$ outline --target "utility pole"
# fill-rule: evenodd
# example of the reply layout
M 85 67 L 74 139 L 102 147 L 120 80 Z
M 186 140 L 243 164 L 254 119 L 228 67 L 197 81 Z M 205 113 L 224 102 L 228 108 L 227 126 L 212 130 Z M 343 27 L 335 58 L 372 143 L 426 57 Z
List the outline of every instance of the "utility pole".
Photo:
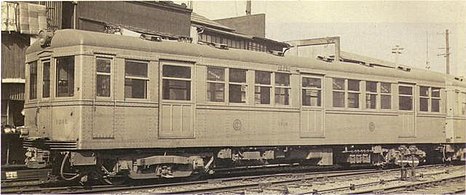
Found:
M 392 53 L 395 54 L 395 63 L 397 67 L 398 65 L 398 57 L 401 53 L 402 55 L 402 50 L 404 50 L 404 48 L 402 48 L 398 45 L 395 45 L 394 49 L 393 47 L 392 49 Z
M 245 11 L 247 16 L 251 15 L 251 0 L 247 0 L 246 4 L 247 2 L 246 7 L 246 11 Z
M 431 68 L 429 62 L 430 64 L 429 59 L 429 38 L 428 31 L 426 31 L 426 67 L 424 68 L 429 69 Z
M 446 29 L 445 36 L 446 42 L 446 46 L 445 50 L 446 50 L 445 54 L 446 62 L 446 74 L 450 74 L 450 53 L 449 49 L 450 51 L 449 42 L 449 31 L 450 30 Z
M 441 54 L 436 55 L 438 56 L 444 56 L 446 60 L 446 74 L 450 74 L 450 56 L 451 52 L 450 54 L 449 38 L 449 34 L 450 34 L 448 29 L 446 29 L 445 34 L 445 39 L 446 43 L 445 44 L 445 48 L 438 48 L 441 49 L 445 49 L 445 53 Z

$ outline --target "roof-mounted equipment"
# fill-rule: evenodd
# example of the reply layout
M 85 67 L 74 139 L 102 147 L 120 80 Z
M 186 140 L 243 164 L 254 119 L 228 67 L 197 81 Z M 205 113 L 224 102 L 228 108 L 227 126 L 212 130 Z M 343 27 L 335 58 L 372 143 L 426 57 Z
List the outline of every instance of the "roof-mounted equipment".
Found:
M 410 72 L 411 70 L 411 68 L 409 67 L 401 66 L 396 67 L 400 70 L 407 71 L 405 72 Z
M 269 53 L 273 54 L 271 55 L 279 56 L 283 57 L 285 52 L 281 51 L 273 50 L 269 50 Z
M 220 43 L 208 43 L 208 45 L 219 49 L 227 50 L 229 49 L 228 45 Z
M 162 37 L 160 36 L 145 34 L 141 34 L 140 37 L 141 39 L 146 40 L 160 42 L 162 41 Z
M 51 43 L 51 41 L 54 35 L 54 31 L 48 30 L 41 30 L 39 33 L 39 40 L 38 40 L 40 44 L 40 45 L 42 48 L 49 47 Z

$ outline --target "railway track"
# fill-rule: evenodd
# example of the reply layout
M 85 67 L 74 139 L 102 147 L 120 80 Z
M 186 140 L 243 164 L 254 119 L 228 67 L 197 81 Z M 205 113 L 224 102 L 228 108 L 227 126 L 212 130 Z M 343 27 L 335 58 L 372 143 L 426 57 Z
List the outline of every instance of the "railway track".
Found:
M 30 188 L 2 191 L 4 193 L 103 193 L 107 192 L 128 193 L 146 193 L 169 194 L 195 194 L 218 193 L 262 193 L 269 194 L 286 193 L 299 194 L 330 193 L 334 194 L 347 193 L 372 193 L 388 191 L 394 191 L 396 185 L 392 184 L 400 181 L 399 176 L 399 169 L 378 170 L 370 169 L 362 170 L 329 171 L 305 173 L 285 173 L 254 176 L 243 176 L 227 178 L 219 178 L 197 181 L 141 185 L 135 184 L 116 186 L 107 186 L 103 185 L 91 186 L 44 187 Z M 418 168 L 418 173 L 419 183 L 426 182 L 435 182 L 434 179 L 440 179 L 439 175 L 454 177 L 457 173 L 462 172 L 464 177 L 465 166 L 448 166 L 431 165 Z M 391 189 L 383 189 L 382 184 L 387 184 L 392 182 Z M 443 177 L 445 183 L 450 181 Z M 433 180 L 429 178 L 436 176 Z M 404 185 L 409 184 L 405 182 Z

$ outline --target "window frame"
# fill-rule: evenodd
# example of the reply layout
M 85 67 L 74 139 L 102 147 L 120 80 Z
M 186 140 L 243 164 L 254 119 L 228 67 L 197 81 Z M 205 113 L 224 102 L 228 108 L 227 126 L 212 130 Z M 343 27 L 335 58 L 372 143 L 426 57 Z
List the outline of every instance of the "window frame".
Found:
M 426 113 L 431 111 L 430 105 L 431 91 L 429 86 L 420 86 L 418 87 L 419 93 L 419 107 L 418 111 L 421 112 L 426 112 Z M 426 106 L 427 110 L 421 110 L 423 106 L 422 105 L 423 99 L 427 100 L 427 104 Z M 427 88 L 427 95 L 422 94 L 422 88 Z
M 324 84 L 324 77 L 313 76 L 309 75 L 301 75 L 300 85 L 301 87 L 301 106 L 315 108 L 322 108 L 324 98 L 322 97 L 323 95 L 322 90 L 323 92 Z M 304 97 L 303 90 L 316 90 L 320 95 L 320 99 L 318 99 L 319 101 L 316 106 L 310 105 L 305 105 L 304 102 L 303 95 Z M 303 85 L 303 81 L 305 78 L 318 79 L 320 80 L 320 88 L 316 87 L 306 87 Z M 333 95 L 333 86 L 332 88 L 332 97 Z M 342 108 L 340 107 L 334 107 L 337 108 Z M 333 98 L 332 101 L 333 103 Z M 320 103 L 320 107 L 319 105 Z
M 206 101 L 210 103 L 225 103 L 227 100 L 226 95 L 227 97 L 227 87 L 226 89 L 227 83 L 227 74 L 228 68 L 219 66 L 211 66 L 207 65 L 206 68 L 206 84 L 207 82 L 206 91 Z M 209 98 L 209 92 L 208 87 L 209 89 L 210 84 L 223 84 L 223 101 L 213 101 L 210 99 Z M 223 69 L 223 81 L 213 80 L 209 80 L 209 76 L 208 78 L 209 72 L 209 68 Z
M 458 102 L 460 102 L 460 109 L 461 109 L 460 113 L 462 113 L 459 115 L 466 116 L 466 92 L 462 92 L 460 93 L 462 96 L 463 97 L 459 100 L 462 100 Z
M 150 78 L 149 80 L 149 75 L 150 69 L 149 71 L 150 65 L 149 67 L 150 62 L 145 60 L 129 59 L 124 59 L 124 99 L 139 100 L 148 100 L 150 99 L 149 94 L 149 84 Z M 126 79 L 137 80 L 141 80 L 145 82 L 145 96 L 144 98 L 130 97 L 126 97 Z M 129 62 L 146 63 L 146 77 L 136 76 L 130 76 L 126 75 L 126 63 Z
M 271 96 L 275 97 L 273 99 L 273 104 L 272 102 L 270 103 L 276 106 L 283 106 L 287 107 L 291 106 L 292 102 L 290 101 L 292 101 L 291 94 L 292 96 L 291 89 L 292 91 L 291 82 L 291 78 L 292 74 L 287 72 L 272 72 L 272 86 L 273 84 L 272 91 L 273 91 L 271 95 Z M 288 90 L 288 104 L 281 104 L 277 102 L 277 98 L 276 98 L 278 89 L 283 89 Z M 287 75 L 288 77 L 288 85 L 278 85 L 277 82 L 277 75 L 280 74 Z M 281 95 L 281 94 L 277 94 L 279 95 Z
M 441 108 L 441 101 L 442 103 L 441 98 L 442 98 L 441 94 L 442 94 L 441 92 L 442 88 L 438 87 L 432 87 L 428 88 L 430 89 L 430 94 L 428 94 L 432 97 L 429 100 L 430 105 L 429 109 L 430 107 L 430 112 L 435 113 L 442 113 Z M 433 102 L 434 100 L 438 100 L 438 111 L 433 111 L 433 104 L 434 106 Z M 434 94 L 434 89 L 438 89 L 439 90 L 438 94 L 439 93 L 438 97 L 434 97 L 433 92 Z
M 361 96 L 362 92 L 361 87 L 362 80 L 350 79 L 346 79 L 346 85 L 347 83 L 346 92 L 346 101 L 347 99 L 346 108 L 349 109 L 354 109 L 356 110 L 361 109 Z M 357 107 L 349 107 L 349 102 L 350 104 L 349 97 L 350 99 L 350 94 L 357 94 Z M 357 81 L 358 85 L 358 91 L 352 90 L 349 89 L 350 81 Z
M 45 99 L 51 98 L 52 94 L 52 70 L 52 64 L 50 59 L 43 59 L 45 60 L 41 60 L 42 68 L 42 98 Z M 45 64 L 48 63 L 49 75 L 48 80 L 45 80 Z M 44 96 L 45 94 L 44 86 L 46 81 L 48 81 L 48 96 Z
M 272 94 L 274 95 L 274 91 L 272 90 L 274 83 L 274 76 L 273 72 L 269 71 L 255 70 L 254 73 L 254 105 L 273 105 Z M 256 78 L 258 73 L 260 73 L 260 72 L 269 74 L 269 79 L 270 83 L 268 84 L 258 83 Z M 259 89 L 265 88 L 269 88 L 269 92 L 268 103 L 261 103 L 262 98 L 262 94 L 261 91 L 258 93 L 256 90 L 257 87 L 259 87 Z M 257 102 L 256 95 L 257 95 L 259 94 L 260 100 L 259 98 L 259 103 Z
M 165 102 L 194 102 L 193 98 L 196 97 L 192 94 L 195 93 L 193 88 L 194 72 L 195 67 L 191 64 L 181 63 L 182 62 L 164 61 L 160 67 L 160 99 Z M 184 100 L 168 99 L 164 99 L 164 80 L 175 81 L 180 81 L 189 82 L 189 100 Z M 163 71 L 165 66 L 185 67 L 189 68 L 190 72 L 190 77 L 188 78 L 173 77 L 165 76 L 163 75 Z
M 38 61 L 33 61 L 28 63 L 29 75 L 28 74 L 29 78 L 29 100 L 37 100 L 38 98 L 38 73 Z M 33 67 L 34 65 L 34 70 L 36 71 L 33 71 Z M 33 83 L 33 79 L 34 77 L 34 81 Z M 31 76 L 34 75 L 36 76 Z
M 75 90 L 76 84 L 75 79 L 76 81 L 76 56 L 72 55 L 67 55 L 69 56 L 62 56 L 56 57 L 54 58 L 55 64 L 55 97 L 58 98 L 71 98 L 75 96 L 76 95 Z M 72 91 L 72 95 L 69 95 L 65 96 L 59 95 L 59 80 L 59 72 L 58 70 L 59 66 L 58 59 L 61 58 L 69 58 L 70 56 L 73 60 L 73 80 Z M 67 78 L 68 80 L 69 82 L 69 78 Z M 67 75 L 68 77 L 68 74 Z
M 114 81 L 113 83 L 114 64 L 114 59 L 112 56 L 100 55 L 96 55 L 94 59 L 95 65 L 95 89 L 95 97 L 101 99 L 113 98 L 113 87 Z M 108 76 L 110 81 L 109 86 L 109 96 L 99 96 L 97 92 L 98 88 L 97 87 L 97 80 L 98 76 Z M 105 59 L 110 61 L 110 72 L 108 73 L 103 72 L 99 72 L 97 68 L 97 60 L 100 59 Z M 125 85 L 126 83 L 126 74 L 125 76 Z
M 392 86 L 393 88 L 393 83 L 387 82 L 379 82 L 378 85 L 378 90 L 380 93 L 380 110 L 393 110 L 393 100 L 392 95 L 393 97 L 393 91 Z M 384 108 L 383 105 L 383 100 L 382 102 L 383 96 L 388 96 L 390 99 L 390 107 L 388 108 Z M 389 92 L 383 92 L 382 90 L 382 86 L 384 83 L 389 85 Z
M 227 71 L 228 75 L 227 80 L 228 86 L 227 91 L 228 89 L 227 98 L 228 98 L 227 103 L 230 104 L 238 104 L 240 105 L 249 104 L 248 92 L 249 88 L 248 81 L 248 71 L 250 71 L 250 70 L 242 68 L 228 68 Z M 240 87 L 245 87 L 245 101 L 243 102 L 232 102 L 230 96 L 231 96 L 231 92 L 230 89 L 231 85 L 242 86 Z M 231 81 L 231 74 L 232 70 L 241 70 L 245 72 L 245 81 L 243 82 Z
M 378 103 L 380 100 L 380 109 L 381 107 L 381 99 L 379 93 L 379 91 L 382 91 L 379 88 L 380 82 L 376 81 L 365 81 L 365 109 L 374 110 L 379 110 L 379 103 Z M 368 94 L 370 98 L 371 95 L 375 95 L 375 108 L 372 108 L 368 107 Z M 375 92 L 373 91 L 369 91 L 368 88 L 368 83 L 375 83 Z
M 418 111 L 424 113 L 442 113 L 441 110 L 441 92 L 442 88 L 438 87 L 434 87 L 430 86 L 421 85 L 418 87 L 419 91 L 419 107 Z M 427 110 L 421 110 L 422 106 L 421 105 L 422 101 L 420 100 L 425 99 L 427 100 Z M 433 101 L 436 100 L 438 101 L 438 111 L 433 111 L 434 106 Z M 421 92 L 421 88 L 423 88 L 423 87 L 427 88 L 427 95 L 423 95 Z M 438 95 L 438 97 L 434 97 L 433 92 L 434 94 L 434 89 L 438 89 L 439 90 Z
M 361 110 L 362 108 L 361 100 L 361 96 L 363 93 L 361 84 L 363 80 L 354 79 L 350 78 L 335 77 L 331 77 L 332 81 L 332 89 L 331 87 L 332 93 L 332 102 L 331 107 L 336 109 L 357 110 Z M 339 107 L 335 105 L 334 97 L 335 98 L 334 94 L 337 93 L 342 93 L 343 91 L 343 106 Z M 349 107 L 349 102 L 350 94 L 357 94 L 357 107 Z M 335 89 L 333 85 L 334 85 L 334 80 L 337 80 L 335 79 L 340 79 L 344 81 L 343 84 L 343 89 Z M 358 83 L 358 91 L 354 90 L 350 90 L 349 87 L 350 81 L 357 81 Z
M 416 108 L 415 107 L 414 103 L 415 101 L 415 93 L 414 95 L 415 89 L 415 85 L 403 84 L 398 84 L 398 111 L 407 112 L 414 112 Z M 411 97 L 411 109 L 407 110 L 403 109 L 402 110 L 400 105 L 401 103 L 401 97 Z M 410 87 L 411 89 L 411 95 L 403 94 L 400 93 L 400 87 Z
M 332 93 L 332 108 L 346 109 L 347 107 L 347 79 L 345 78 L 336 77 L 332 77 L 332 89 L 331 87 Z M 343 102 L 342 106 L 335 106 L 335 98 L 334 94 L 337 93 L 343 93 Z M 343 89 L 335 89 L 333 85 L 334 85 L 334 81 L 337 79 L 339 79 L 343 80 Z

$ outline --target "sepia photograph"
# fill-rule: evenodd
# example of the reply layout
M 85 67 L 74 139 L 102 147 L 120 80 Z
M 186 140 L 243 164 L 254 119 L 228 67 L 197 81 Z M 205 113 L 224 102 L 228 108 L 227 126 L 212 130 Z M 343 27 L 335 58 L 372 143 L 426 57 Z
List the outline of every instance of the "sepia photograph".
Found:
M 407 1 L 383 0 L 317 0 L 119 1 L 7 1 L 1 0 L 1 183 L 0 194 L 304 194 L 465 194 L 466 184 L 466 1 L 421 0 Z

